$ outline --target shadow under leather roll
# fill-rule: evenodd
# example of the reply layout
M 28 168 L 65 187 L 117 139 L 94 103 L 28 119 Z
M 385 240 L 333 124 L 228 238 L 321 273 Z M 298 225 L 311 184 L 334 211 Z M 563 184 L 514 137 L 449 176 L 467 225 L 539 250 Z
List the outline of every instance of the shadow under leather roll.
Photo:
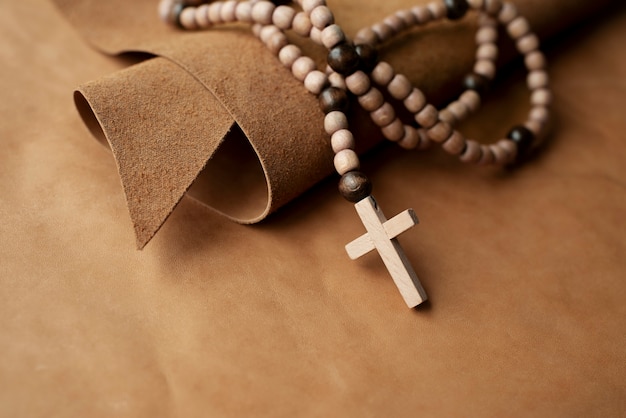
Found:
M 91 132 L 112 150 L 125 193 L 139 248 L 146 245 L 186 193 L 232 220 L 243 223 L 258 222 L 332 172 L 332 152 L 323 129 L 323 117 L 316 100 L 246 28 L 237 25 L 200 32 L 184 32 L 166 27 L 156 17 L 156 1 L 150 0 L 100 2 L 72 0 L 55 0 L 60 8 L 92 44 L 110 54 L 132 51 L 148 52 L 160 56 L 82 86 L 75 93 L 75 101 L 80 114 Z M 457 92 L 461 76 L 471 69 L 474 55 L 474 19 L 468 18 L 458 23 L 442 22 L 414 30 L 407 36 L 401 36 L 382 55 L 438 104 Z M 514 2 L 544 38 L 572 24 L 609 1 L 577 1 L 561 0 L 549 3 L 532 0 Z M 364 25 L 381 20 L 380 5 L 369 10 L 364 3 L 359 8 L 359 16 L 347 16 L 354 4 L 329 2 L 349 36 Z M 382 136 L 361 111 L 352 113 L 351 121 L 361 153 L 382 140 Z M 323 69 L 324 51 L 304 40 L 294 39 L 308 55 L 315 57 Z M 425 2 L 394 1 L 390 12 Z M 513 57 L 510 42 L 503 61 Z

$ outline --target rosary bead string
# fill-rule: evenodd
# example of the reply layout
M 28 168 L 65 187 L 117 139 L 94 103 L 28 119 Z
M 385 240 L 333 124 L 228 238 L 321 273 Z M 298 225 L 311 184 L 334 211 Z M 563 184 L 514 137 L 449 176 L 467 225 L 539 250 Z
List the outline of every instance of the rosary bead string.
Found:
M 306 88 L 309 92 L 320 96 L 321 106 L 326 107 L 328 98 L 338 90 L 346 89 L 353 93 L 386 138 L 406 148 L 426 148 L 431 141 L 440 143 L 445 151 L 458 156 L 462 162 L 503 165 L 510 163 L 531 146 L 534 138 L 540 135 L 549 117 L 548 108 L 552 98 L 545 69 L 545 56 L 538 50 L 539 40 L 531 31 L 527 20 L 518 15 L 514 5 L 496 0 L 454 0 L 434 1 L 428 4 L 397 12 L 369 28 L 359 31 L 357 41 L 381 44 L 403 30 L 445 17 L 454 20 L 462 18 L 470 7 L 481 12 L 481 24 L 476 36 L 477 47 L 475 69 L 463 80 L 467 91 L 440 112 L 428 103 L 420 90 L 412 86 L 403 74 L 395 74 L 391 65 L 383 61 L 376 63 L 375 48 L 367 44 L 352 44 L 335 22 L 332 12 L 323 0 L 299 0 L 302 11 L 298 12 L 291 7 L 262 0 L 213 2 L 208 4 L 197 1 L 184 3 L 174 0 L 162 0 L 159 10 L 161 17 L 170 24 L 175 23 L 186 29 L 204 29 L 216 24 L 243 21 L 254 22 L 253 31 Z M 468 139 L 454 129 L 454 125 L 481 106 L 479 93 L 495 74 L 497 22 L 503 24 L 516 43 L 518 51 L 525 55 L 525 63 L 529 71 L 527 83 L 531 93 L 532 108 L 524 125 L 514 127 L 506 138 L 490 145 L 482 145 Z M 303 55 L 298 47 L 289 43 L 284 32 L 290 29 L 329 49 L 327 73 L 318 71 L 313 60 Z M 372 85 L 370 79 L 379 85 L 386 87 L 390 95 L 404 104 L 421 128 L 417 129 L 400 121 L 391 105 L 385 101 L 381 92 Z M 348 160 L 343 152 L 336 167 L 340 174 L 345 174 L 346 167 L 357 167 L 352 154 Z M 370 56 L 366 69 L 363 65 L 368 52 Z
M 418 106 L 426 102 L 405 103 L 405 107 L 414 115 L 418 124 L 425 128 L 430 139 L 441 144 L 443 149 L 452 155 L 460 155 L 460 161 L 469 163 L 505 165 L 513 162 L 517 156 L 523 156 L 530 147 L 535 137 L 540 136 L 549 116 L 548 110 L 552 97 L 548 87 L 548 77 L 545 71 L 545 58 L 539 50 L 539 38 L 530 31 L 530 26 L 525 18 L 519 16 L 514 5 L 496 0 L 467 2 L 463 0 L 445 0 L 443 5 L 437 2 L 432 2 L 425 6 L 417 6 L 409 10 L 402 10 L 357 33 L 357 40 L 379 45 L 387 41 L 393 36 L 409 28 L 430 22 L 445 16 L 453 20 L 463 17 L 470 7 L 480 12 L 480 26 L 476 34 L 477 49 L 474 70 L 464 78 L 465 90 L 458 100 L 453 101 L 437 115 L 438 122 L 434 122 L 434 110 L 426 104 L 421 110 Z M 519 52 L 525 56 L 526 65 L 529 71 L 527 83 L 531 93 L 531 109 L 528 120 L 523 126 L 517 126 L 512 129 L 506 139 L 502 139 L 491 145 L 480 145 L 472 140 L 467 140 L 453 127 L 461 120 L 480 106 L 480 94 L 488 83 L 495 75 L 498 50 L 496 43 L 498 35 L 497 28 L 498 23 L 505 25 L 508 33 L 515 42 Z M 391 67 L 385 63 L 377 71 L 372 73 L 372 79 L 380 85 L 386 86 L 393 97 L 393 86 L 390 82 Z

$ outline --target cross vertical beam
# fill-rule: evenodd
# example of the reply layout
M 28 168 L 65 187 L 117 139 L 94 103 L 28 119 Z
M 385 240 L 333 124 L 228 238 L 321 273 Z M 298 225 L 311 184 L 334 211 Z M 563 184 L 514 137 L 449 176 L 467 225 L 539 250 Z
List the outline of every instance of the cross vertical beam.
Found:
M 427 295 L 410 263 L 398 241 L 397 236 L 417 224 L 418 220 L 412 209 L 408 209 L 389 220 L 383 214 L 373 197 L 369 196 L 355 204 L 356 210 L 368 232 L 345 246 L 346 250 L 351 259 L 356 259 L 371 251 L 376 249 L 405 301 L 408 307 L 412 308 L 427 300 Z

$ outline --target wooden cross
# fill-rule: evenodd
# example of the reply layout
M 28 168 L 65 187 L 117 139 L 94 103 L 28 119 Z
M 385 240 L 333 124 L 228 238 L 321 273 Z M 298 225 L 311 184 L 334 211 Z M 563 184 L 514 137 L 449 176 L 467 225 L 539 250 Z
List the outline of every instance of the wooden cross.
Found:
M 354 260 L 375 249 L 377 250 L 406 303 L 411 309 L 428 299 L 426 293 L 396 237 L 415 225 L 419 222 L 413 210 L 408 209 L 389 220 L 386 219 L 373 197 L 369 196 L 354 205 L 367 231 L 368 232 L 345 246 L 347 252 L 350 258 Z

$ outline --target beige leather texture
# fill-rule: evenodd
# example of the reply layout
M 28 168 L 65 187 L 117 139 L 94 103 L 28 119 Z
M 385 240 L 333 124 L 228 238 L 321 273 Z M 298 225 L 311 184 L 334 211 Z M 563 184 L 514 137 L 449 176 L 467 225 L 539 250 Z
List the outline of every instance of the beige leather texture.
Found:
M 0 142 L 0 415 L 13 417 L 62 416 L 271 416 L 481 416 L 609 417 L 626 415 L 626 222 L 626 147 L 624 140 L 626 7 L 591 1 L 518 2 L 546 40 L 554 98 L 554 129 L 545 150 L 517 169 L 497 170 L 463 165 L 440 151 L 408 152 L 387 144 L 356 115 L 365 142 L 364 169 L 373 179 L 375 196 L 389 217 L 413 206 L 421 223 L 399 238 L 431 299 L 417 310 L 408 310 L 376 254 L 351 262 L 342 247 L 364 232 L 352 205 L 341 199 L 327 161 L 316 102 L 284 73 L 270 70 L 273 58 L 241 29 L 222 30 L 225 34 L 171 34 L 154 22 L 156 4 L 142 13 L 128 13 L 126 7 L 142 7 L 147 2 L 93 2 L 25 0 L 5 3 L 0 14 Z M 472 55 L 471 22 L 432 28 L 389 47 L 388 59 L 440 102 L 451 96 Z M 508 61 L 481 111 L 460 127 L 468 136 L 495 140 L 526 115 L 529 102 L 520 61 Z M 283 174 L 299 153 L 282 159 L 252 151 L 242 132 L 254 143 L 263 132 L 281 129 L 303 139 L 302 151 L 323 161 L 325 167 L 297 165 L 292 186 Z M 207 48 L 227 56 L 220 42 L 233 42 L 265 65 L 252 69 L 226 61 L 236 82 L 220 84 L 211 67 L 191 62 L 203 36 L 217 40 Z M 113 152 L 97 143 L 76 110 L 72 94 L 78 87 L 84 94 L 83 110 L 100 116 L 102 125 L 123 129 L 141 153 Z M 349 34 L 410 2 L 329 2 Z M 250 82 L 245 76 L 249 70 L 284 81 L 269 88 L 292 102 L 288 116 L 270 113 L 264 91 L 227 99 L 228 92 Z M 215 152 L 239 156 L 241 193 L 229 186 L 211 193 L 211 187 L 225 181 L 219 157 L 193 188 L 194 198 L 180 197 Z M 148 51 L 161 56 L 138 63 L 137 57 L 110 57 L 92 46 L 113 54 L 128 49 Z M 207 206 L 234 218 L 249 219 L 279 209 L 261 223 L 240 226 Z M 164 132 L 175 137 L 174 151 L 151 135 Z M 135 19 L 146 22 L 125 32 L 115 26 Z M 245 199 L 263 202 L 247 212 Z M 110 4 L 116 4 L 119 22 L 110 16 Z M 277 190 L 276 201 L 266 197 L 269 190 Z M 154 236 L 141 252 L 135 247 Z

